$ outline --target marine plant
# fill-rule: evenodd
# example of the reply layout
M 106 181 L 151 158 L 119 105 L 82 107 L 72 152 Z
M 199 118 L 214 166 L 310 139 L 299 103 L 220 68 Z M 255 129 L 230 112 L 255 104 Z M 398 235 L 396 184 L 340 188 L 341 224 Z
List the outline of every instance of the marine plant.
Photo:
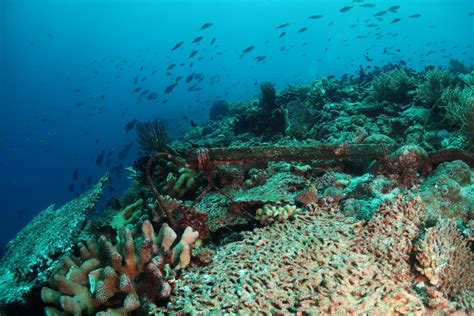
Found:
M 174 246 L 177 235 L 167 224 L 163 224 L 157 236 L 150 221 L 145 221 L 142 226 L 142 238 L 135 238 L 131 229 L 127 227 L 122 229 L 117 243 L 113 244 L 108 238 L 102 236 L 97 240 L 89 240 L 86 245 L 80 242 L 79 246 L 80 258 L 66 257 L 62 265 L 50 280 L 50 287 L 43 287 L 41 291 L 41 297 L 44 303 L 55 307 L 49 306 L 45 308 L 46 315 L 59 315 L 63 313 L 56 307 L 61 308 L 64 312 L 75 315 L 93 314 L 100 315 L 123 315 L 169 297 L 176 271 L 186 267 L 189 263 L 191 258 L 191 247 L 198 237 L 198 233 L 190 227 L 186 228 L 179 242 Z
M 415 83 L 413 78 L 409 77 L 403 69 L 399 68 L 400 69 L 395 69 L 385 73 L 383 73 L 373 79 L 373 95 L 376 101 L 381 102 L 385 101 L 390 102 L 404 104 L 410 102 L 412 98 L 412 92 L 414 88 Z
M 449 60 L 449 64 L 448 69 L 451 73 L 458 74 L 465 74 L 469 72 L 469 68 L 461 61 L 457 59 L 452 58 Z
M 154 152 L 163 150 L 165 146 L 169 143 L 169 139 L 163 120 L 159 118 L 154 119 L 149 121 L 139 122 L 136 124 L 137 140 L 141 148 L 145 152 Z
M 471 144 L 474 144 L 474 88 L 468 87 L 463 89 L 457 88 L 447 88 L 443 93 L 439 101 L 440 105 L 445 111 L 445 118 L 452 124 L 459 127 Z
M 425 76 L 425 81 L 420 85 L 418 87 L 416 91 L 417 95 L 417 99 L 425 106 L 429 107 L 434 105 L 442 95 L 444 90 L 451 85 L 454 81 L 454 76 L 447 71 L 439 68 L 435 68 L 427 72 Z
M 209 111 L 209 116 L 210 120 L 216 120 L 221 119 L 229 114 L 229 110 L 230 111 L 228 102 L 224 100 L 218 100 L 214 102 L 213 103 Z
M 266 111 L 271 111 L 275 109 L 276 105 L 276 91 L 274 85 L 270 82 L 262 82 L 260 86 L 261 92 L 260 103 L 260 107 Z

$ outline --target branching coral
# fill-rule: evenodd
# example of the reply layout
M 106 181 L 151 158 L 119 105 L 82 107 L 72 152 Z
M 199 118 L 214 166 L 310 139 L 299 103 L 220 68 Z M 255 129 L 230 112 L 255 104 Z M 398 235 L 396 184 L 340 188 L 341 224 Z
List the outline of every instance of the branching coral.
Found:
M 86 245 L 79 243 L 80 258 L 66 257 L 62 266 L 51 279 L 50 287 L 44 287 L 41 292 L 42 300 L 47 304 L 61 307 L 64 312 L 76 315 L 97 313 L 105 315 L 124 314 L 138 309 L 146 303 L 152 304 L 159 300 L 169 298 L 174 280 L 175 271 L 184 268 L 189 264 L 191 256 L 191 247 L 198 237 L 198 233 L 194 231 L 189 227 L 185 230 L 179 243 L 171 249 L 177 236 L 175 232 L 166 224 L 163 225 L 158 235 L 155 235 L 153 227 L 150 222 L 145 221 L 142 226 L 142 239 L 134 238 L 131 230 L 127 228 L 121 229 L 119 241 L 114 244 L 104 236 L 100 237 L 98 243 L 92 239 Z M 45 307 L 46 315 L 59 315 L 63 313 L 54 307 Z
M 136 126 L 136 130 L 138 139 L 137 140 L 142 150 L 145 152 L 162 151 L 169 142 L 168 135 L 163 120 L 156 118 L 150 121 L 138 122 Z
M 396 69 L 386 73 L 382 73 L 382 74 L 373 79 L 373 91 L 375 99 L 380 102 L 384 101 L 396 103 L 407 103 L 411 101 L 415 82 L 413 78 L 409 77 L 403 69 Z
M 451 219 L 444 219 L 439 221 L 437 225 L 428 229 L 424 238 L 416 246 L 417 270 L 429 280 L 429 283 L 446 294 L 452 297 L 461 294 L 464 290 L 471 289 L 473 285 L 474 270 L 474 258 L 466 240 L 461 235 L 456 227 L 456 222 Z
M 141 213 L 141 207 L 143 203 L 143 199 L 139 199 L 121 210 L 112 218 L 110 226 L 111 226 L 118 231 L 130 224 L 135 223 L 138 219 Z

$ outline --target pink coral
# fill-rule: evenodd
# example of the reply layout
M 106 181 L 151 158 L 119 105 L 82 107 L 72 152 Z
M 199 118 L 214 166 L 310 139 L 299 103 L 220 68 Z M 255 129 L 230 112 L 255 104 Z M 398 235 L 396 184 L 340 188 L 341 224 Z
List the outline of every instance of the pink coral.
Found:
M 80 259 L 66 257 L 62 266 L 53 277 L 50 283 L 51 288 L 44 287 L 41 293 L 44 303 L 61 307 L 65 312 L 76 315 L 93 313 L 108 308 L 105 314 L 130 312 L 138 309 L 145 303 L 152 303 L 157 300 L 168 298 L 171 291 L 175 273 L 171 268 L 181 269 L 189 264 L 192 246 L 199 234 L 188 227 L 177 245 L 170 250 L 177 236 L 170 227 L 164 223 L 157 237 L 150 222 L 145 221 L 142 226 L 142 238 L 134 238 L 133 233 L 128 227 L 121 230 L 119 241 L 115 244 L 103 236 L 99 237 L 99 242 L 89 241 L 87 245 L 79 244 Z M 50 315 L 61 314 L 59 310 L 53 307 L 46 307 L 46 313 Z M 122 301 L 114 299 L 117 297 L 123 297 Z

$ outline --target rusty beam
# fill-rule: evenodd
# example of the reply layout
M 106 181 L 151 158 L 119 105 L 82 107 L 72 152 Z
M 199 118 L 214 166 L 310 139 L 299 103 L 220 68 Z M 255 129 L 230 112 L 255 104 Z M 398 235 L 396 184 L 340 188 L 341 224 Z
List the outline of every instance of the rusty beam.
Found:
M 254 162 L 277 161 L 298 161 L 321 160 L 342 160 L 346 161 L 378 158 L 390 152 L 394 149 L 378 144 L 347 144 L 338 146 L 322 144 L 313 146 L 269 146 L 247 147 L 209 148 L 205 150 L 206 152 L 208 163 L 212 165 L 224 164 L 239 165 Z M 186 162 L 191 166 L 198 166 L 203 152 L 201 149 L 191 149 L 186 152 Z

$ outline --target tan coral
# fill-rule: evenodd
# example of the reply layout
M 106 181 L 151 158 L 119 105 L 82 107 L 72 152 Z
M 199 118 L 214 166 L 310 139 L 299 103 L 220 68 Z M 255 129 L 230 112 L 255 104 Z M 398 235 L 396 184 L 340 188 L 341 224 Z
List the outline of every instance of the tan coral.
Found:
M 262 208 L 257 209 L 255 218 L 263 224 L 269 224 L 275 221 L 282 222 L 293 216 L 295 213 L 301 211 L 296 206 L 292 205 L 277 206 L 273 205 L 266 205 Z
M 211 314 L 215 312 L 237 312 L 248 314 L 260 313 L 265 314 L 279 313 L 316 314 L 369 314 L 384 315 L 401 313 L 412 314 L 425 312 L 422 302 L 410 288 L 410 281 L 396 281 L 391 277 L 392 269 L 380 264 L 374 254 L 357 252 L 357 232 L 361 229 L 361 222 L 337 213 L 326 213 L 322 211 L 317 215 L 306 213 L 296 214 L 293 221 L 274 224 L 243 233 L 243 240 L 227 244 L 216 251 L 211 263 L 205 267 L 195 266 L 187 269 L 181 278 L 177 280 L 177 293 L 171 297 L 168 312 L 196 313 Z
M 474 270 L 474 258 L 469 247 L 467 240 L 464 239 L 456 228 L 456 222 L 451 219 L 444 219 L 439 221 L 435 227 L 428 228 L 424 239 L 416 246 L 417 270 L 427 278 L 431 284 L 446 294 L 452 297 L 460 294 L 464 291 L 472 288 L 473 284 Z

